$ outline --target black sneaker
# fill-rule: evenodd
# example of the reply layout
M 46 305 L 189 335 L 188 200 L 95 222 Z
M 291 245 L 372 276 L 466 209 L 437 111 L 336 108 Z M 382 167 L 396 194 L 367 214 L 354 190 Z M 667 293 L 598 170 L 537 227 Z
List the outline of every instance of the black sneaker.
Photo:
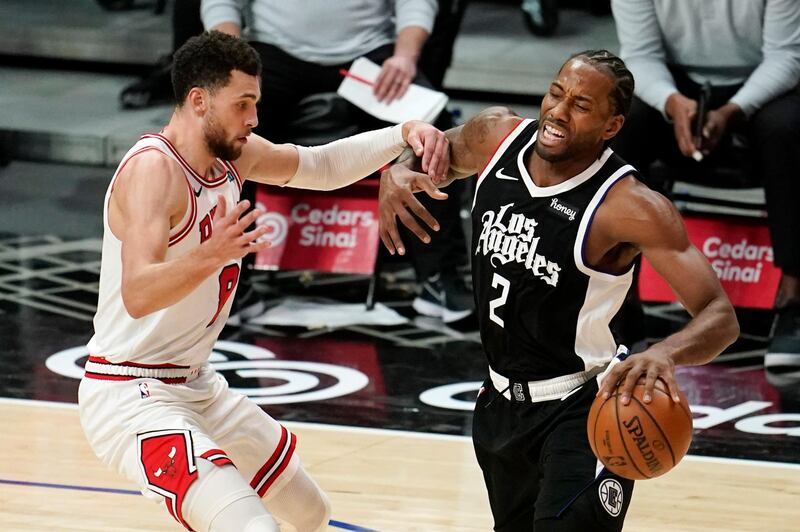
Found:
M 444 275 L 438 274 L 429 278 L 423 283 L 420 295 L 414 300 L 412 307 L 418 313 L 426 316 L 440 318 L 446 323 L 453 323 L 469 316 L 474 312 L 474 299 L 463 280 L 456 275 Z
M 525 20 L 532 33 L 539 36 L 548 36 L 554 33 L 558 24 L 558 9 L 556 0 L 522 0 L 521 8 Z
M 769 381 L 777 386 L 787 379 L 792 382 L 797 382 L 800 377 L 800 304 L 794 304 L 778 310 L 776 316 L 771 339 L 766 353 L 764 362 Z

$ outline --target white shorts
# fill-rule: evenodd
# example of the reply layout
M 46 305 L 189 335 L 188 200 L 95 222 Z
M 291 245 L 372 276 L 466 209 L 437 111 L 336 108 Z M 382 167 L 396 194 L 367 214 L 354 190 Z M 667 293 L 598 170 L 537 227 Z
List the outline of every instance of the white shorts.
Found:
M 157 379 L 104 380 L 84 376 L 79 389 L 79 410 L 81 423 L 90 445 L 101 461 L 136 483 L 144 495 L 157 501 L 165 501 L 167 508 L 174 517 L 188 528 L 183 518 L 181 505 L 187 489 L 197 477 L 195 458 L 202 457 L 219 466 L 232 463 L 262 498 L 269 500 L 297 471 L 299 460 L 294 453 L 297 438 L 245 396 L 229 390 L 227 382 L 209 364 L 200 368 L 195 378 L 183 384 L 168 384 Z

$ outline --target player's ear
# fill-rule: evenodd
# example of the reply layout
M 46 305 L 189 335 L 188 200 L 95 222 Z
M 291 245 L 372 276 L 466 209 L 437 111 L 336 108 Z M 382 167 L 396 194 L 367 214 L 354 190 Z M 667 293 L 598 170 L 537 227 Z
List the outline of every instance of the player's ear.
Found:
M 625 119 L 622 114 L 616 114 L 610 118 L 606 123 L 606 128 L 603 134 L 603 140 L 608 140 L 614 137 L 621 129 L 624 124 Z
M 195 113 L 200 116 L 204 115 L 208 108 L 208 95 L 206 91 L 199 87 L 193 87 L 187 95 L 186 102 Z

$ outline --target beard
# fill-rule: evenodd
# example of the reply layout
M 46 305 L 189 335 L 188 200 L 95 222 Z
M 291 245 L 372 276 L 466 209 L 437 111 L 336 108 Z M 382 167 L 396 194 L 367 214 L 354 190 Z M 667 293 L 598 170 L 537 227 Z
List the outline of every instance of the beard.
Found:
M 571 159 L 575 151 L 572 145 L 567 146 L 565 150 L 559 153 L 553 153 L 539 143 L 537 141 L 534 145 L 534 152 L 542 159 L 551 163 L 559 163 Z
M 203 130 L 206 146 L 211 154 L 220 159 L 230 161 L 238 159 L 242 151 L 242 147 L 235 147 L 232 142 L 227 141 L 225 130 L 216 122 L 214 115 L 210 115 L 204 125 Z

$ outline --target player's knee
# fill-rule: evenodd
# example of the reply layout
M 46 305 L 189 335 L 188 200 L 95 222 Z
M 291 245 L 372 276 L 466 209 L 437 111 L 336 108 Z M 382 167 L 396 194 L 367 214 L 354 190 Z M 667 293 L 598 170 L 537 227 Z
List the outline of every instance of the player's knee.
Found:
M 268 499 L 266 504 L 272 514 L 276 516 L 287 528 L 301 532 L 316 532 L 325 530 L 330 519 L 331 513 L 331 504 L 329 498 L 307 474 L 302 467 L 298 468 L 292 479 L 276 493 L 272 494 Z
M 230 465 L 219 467 L 204 459 L 197 459 L 197 477 L 187 492 L 183 505 L 183 516 L 194 530 L 213 532 L 279 532 L 279 527 L 264 507 L 260 498 L 234 467 Z

